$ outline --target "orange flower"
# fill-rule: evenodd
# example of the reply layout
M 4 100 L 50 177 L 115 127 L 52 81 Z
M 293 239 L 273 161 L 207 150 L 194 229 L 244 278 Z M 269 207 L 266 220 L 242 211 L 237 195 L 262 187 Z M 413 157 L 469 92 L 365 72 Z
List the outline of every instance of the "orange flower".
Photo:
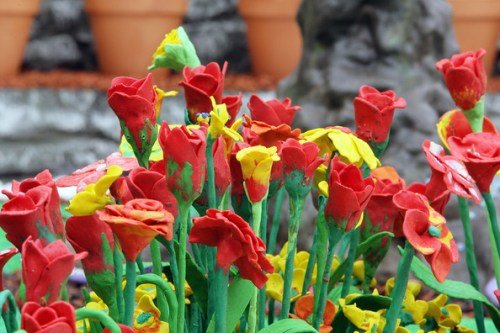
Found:
M 303 320 L 309 323 L 309 320 L 314 312 L 314 295 L 305 295 L 300 297 L 295 304 L 295 315 L 290 313 L 290 317 Z M 331 324 L 335 316 L 336 312 L 336 307 L 334 303 L 328 299 L 327 300 L 325 310 L 323 316 L 323 322 L 321 325 L 319 332 L 322 333 L 328 333 L 332 331 Z
M 262 145 L 267 147 L 278 146 L 281 141 L 285 141 L 290 138 L 298 139 L 301 133 L 300 129 L 292 129 L 288 124 L 281 124 L 277 126 L 271 125 L 261 121 L 251 120 L 248 116 L 244 115 L 245 121 L 243 135 L 246 141 L 252 145 Z

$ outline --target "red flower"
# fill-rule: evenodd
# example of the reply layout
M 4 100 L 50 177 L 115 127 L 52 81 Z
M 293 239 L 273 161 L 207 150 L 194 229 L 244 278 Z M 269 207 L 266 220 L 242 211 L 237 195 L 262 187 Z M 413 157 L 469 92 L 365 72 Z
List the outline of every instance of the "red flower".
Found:
M 342 163 L 336 155 L 332 160 L 330 166 L 330 171 L 328 183 L 329 195 L 325 210 L 325 218 L 339 228 L 345 231 L 349 231 L 357 227 L 361 215 L 368 203 L 374 188 L 374 182 L 371 176 L 367 178 L 363 179 L 360 171 L 355 165 Z
M 500 134 L 482 133 L 472 133 L 462 138 L 452 137 L 447 140 L 450 147 L 451 153 L 463 162 L 471 176 L 476 182 L 480 191 L 484 193 L 490 191 L 490 186 L 496 173 L 500 170 Z
M 256 236 L 250 225 L 239 216 L 230 211 L 221 211 L 213 209 L 209 209 L 206 216 L 193 219 L 193 225 L 189 237 L 190 243 L 201 243 L 210 246 L 217 247 L 216 261 L 218 266 L 228 272 L 231 265 L 234 264 L 239 270 L 241 277 L 252 281 L 258 288 L 262 288 L 267 280 L 265 272 L 272 273 L 274 269 L 272 264 L 268 260 L 265 255 L 266 247 L 260 238 Z
M 28 333 L 76 333 L 75 322 L 75 311 L 72 305 L 65 302 L 60 301 L 52 303 L 48 306 L 43 306 L 35 302 L 26 302 L 22 308 L 21 317 L 21 328 Z
M 265 123 L 261 121 L 256 121 L 249 118 L 248 116 L 244 115 L 245 119 L 243 134 L 245 141 L 253 146 L 260 145 L 267 147 L 276 146 L 280 146 L 280 142 L 285 141 L 290 138 L 298 140 L 301 133 L 300 129 L 292 129 L 289 125 L 281 124 L 276 126 Z
M 434 275 L 439 282 L 444 281 L 450 270 L 452 264 L 458 262 L 459 256 L 458 250 L 452 234 L 447 227 L 445 218 L 431 207 L 428 201 L 423 195 L 407 191 L 402 191 L 395 195 L 393 200 L 395 205 L 400 208 L 404 216 L 403 231 L 406 238 L 417 251 L 423 254 L 430 265 Z
M 44 192 L 47 192 L 48 197 L 42 201 L 35 200 L 40 207 L 42 208 L 44 216 L 42 221 L 49 231 L 58 235 L 59 237 L 64 238 L 64 224 L 60 209 L 60 199 L 56 185 L 51 174 L 47 169 L 38 174 L 33 178 L 26 179 L 21 182 L 13 181 L 11 191 L 4 190 L 1 192 L 11 199 L 28 193 L 30 190 L 42 187 Z
M 399 97 L 391 90 L 380 92 L 376 89 L 370 86 L 364 85 L 359 90 L 359 94 L 354 100 L 354 106 L 356 129 L 356 135 L 363 140 L 367 142 L 384 143 L 387 139 L 393 119 L 395 109 L 401 109 L 406 107 L 406 102 L 403 98 Z
M 177 202 L 175 197 L 167 186 L 167 182 L 164 174 L 166 169 L 163 166 L 163 173 L 149 170 L 141 167 L 137 167 L 132 170 L 127 177 L 122 177 L 113 183 L 111 190 L 114 197 L 120 200 L 123 204 L 133 199 L 151 199 L 159 201 L 163 203 L 165 209 L 171 213 L 174 217 L 177 216 Z
M 443 75 L 447 87 L 453 99 L 458 106 L 464 110 L 469 110 L 473 108 L 480 99 L 486 93 L 487 76 L 484 69 L 483 58 L 486 53 L 485 49 L 479 49 L 474 53 L 470 51 L 451 56 L 451 59 L 443 59 L 436 63 L 436 67 Z
M 189 130 L 184 126 L 170 129 L 167 123 L 163 121 L 160 131 L 159 139 L 163 152 L 166 165 L 166 177 L 168 186 L 178 201 L 186 202 L 187 201 L 191 202 L 201 194 L 206 172 L 206 157 L 205 153 L 206 145 L 206 128 L 201 126 L 199 130 Z
M 102 210 L 97 212 L 98 217 L 109 225 L 118 238 L 123 251 L 128 261 L 135 261 L 140 252 L 158 235 L 162 235 L 165 239 L 170 240 L 173 236 L 173 226 L 174 218 L 172 214 L 166 210 L 161 202 L 149 199 L 134 199 L 129 201 L 124 205 L 108 205 Z
M 242 142 L 236 142 L 233 147 L 229 160 L 230 171 L 231 173 L 231 189 L 230 187 L 231 195 L 232 205 L 235 211 L 240 215 L 246 217 L 251 217 L 251 205 L 246 196 L 244 188 L 244 181 L 240 162 L 237 160 L 236 156 L 239 151 L 250 146 L 248 143 Z
M 121 167 L 123 171 L 129 171 L 139 166 L 138 165 L 137 159 L 132 157 L 122 157 L 118 151 L 110 155 L 104 160 L 100 160 L 89 165 L 81 169 L 76 170 L 70 175 L 59 178 L 56 182 L 57 187 L 64 187 L 77 186 L 77 191 L 83 191 L 87 185 L 96 183 L 98 179 L 105 175 L 108 168 L 112 165 L 116 165 Z
M 32 240 L 30 236 L 23 244 L 22 249 L 22 274 L 26 289 L 26 301 L 40 302 L 43 298 L 49 304 L 57 300 L 61 286 L 72 271 L 74 267 L 74 262 L 82 259 L 86 257 L 87 253 L 83 252 L 76 255 L 70 252 L 63 241 L 57 240 L 44 247 L 40 240 Z
M 18 253 L 18 250 L 15 248 L 11 248 L 11 249 L 0 251 L 0 290 L 4 290 L 3 286 L 3 282 L 1 277 L 3 276 L 3 269 L 4 267 L 7 263 L 14 255 Z
M 425 140 L 422 146 L 428 162 L 432 170 L 431 178 L 426 187 L 425 195 L 430 201 L 434 201 L 450 192 L 465 198 L 474 200 L 475 203 L 480 203 L 480 193 L 475 183 L 462 162 L 453 156 L 446 155 L 443 147 L 429 140 Z
M 266 123 L 272 126 L 277 126 L 284 124 L 291 126 L 295 117 L 295 113 L 302 108 L 299 106 L 293 106 L 290 98 L 286 98 L 282 101 L 277 99 L 273 99 L 266 101 L 264 101 L 258 96 L 253 93 L 247 105 L 250 111 L 252 120 Z
M 226 124 L 227 127 L 231 127 L 235 121 L 237 117 L 239 111 L 242 105 L 242 95 L 241 93 L 238 95 L 223 96 L 221 102 L 222 104 L 226 104 L 227 110 L 230 116 L 230 118 Z
M 107 93 L 109 104 L 119 119 L 129 130 L 138 148 L 142 149 L 142 141 L 140 137 L 140 131 L 144 129 L 148 121 L 152 127 L 156 125 L 156 117 L 155 106 L 157 99 L 157 94 L 154 88 L 153 77 L 151 73 L 145 78 L 141 79 L 137 79 L 129 77 L 117 77 L 113 79 Z M 151 129 L 147 129 L 148 139 L 151 134 Z

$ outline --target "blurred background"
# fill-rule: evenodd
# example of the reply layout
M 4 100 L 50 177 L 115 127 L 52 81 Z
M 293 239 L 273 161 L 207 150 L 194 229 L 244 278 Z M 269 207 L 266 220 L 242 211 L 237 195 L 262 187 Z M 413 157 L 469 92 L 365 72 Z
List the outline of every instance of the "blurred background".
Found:
M 419 146 L 426 137 L 438 141 L 434 126 L 441 114 L 453 108 L 453 103 L 434 65 L 437 61 L 460 51 L 486 48 L 485 64 L 489 75 L 489 93 L 485 104 L 488 116 L 500 128 L 500 61 L 499 56 L 500 0 L 145 0 L 34 0 L 10 1 L 2 0 L 0 6 L 0 179 L 7 188 L 11 179 L 24 179 L 48 167 L 56 176 L 69 173 L 116 151 L 120 132 L 118 122 L 108 106 L 105 92 L 113 76 L 126 75 L 140 77 L 146 75 L 151 56 L 166 32 L 180 24 L 184 26 L 194 44 L 203 63 L 229 61 L 229 70 L 225 87 L 226 91 L 241 91 L 244 96 L 243 113 L 250 93 L 259 93 L 264 99 L 289 96 L 304 109 L 298 114 L 296 126 L 304 129 L 330 125 L 353 126 L 352 100 L 362 84 L 369 84 L 381 90 L 392 89 L 409 102 L 406 110 L 397 111 L 391 137 L 391 144 L 382 163 L 395 166 L 408 182 L 427 180 L 430 171 Z M 179 96 L 165 101 L 163 117 L 171 123 L 183 120 L 183 98 L 181 90 Z M 478 251 L 489 245 L 482 209 L 475 209 L 475 232 Z M 179 89 L 180 74 L 159 70 L 154 73 L 157 84 L 164 89 Z M 457 205 L 453 202 L 448 209 L 451 228 L 463 248 Z M 492 275 L 491 258 L 479 258 L 481 282 L 485 284 Z M 463 262 L 453 269 L 453 278 L 468 280 Z M 386 270 L 390 273 L 398 261 L 397 256 L 386 260 Z M 499 203 L 500 185 L 497 179 L 495 194 Z

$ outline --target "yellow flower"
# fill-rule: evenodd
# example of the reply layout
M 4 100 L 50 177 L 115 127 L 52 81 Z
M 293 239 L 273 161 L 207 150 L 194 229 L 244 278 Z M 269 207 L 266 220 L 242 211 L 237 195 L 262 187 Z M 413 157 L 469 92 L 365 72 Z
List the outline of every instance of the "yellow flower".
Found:
M 157 98 L 155 106 L 155 115 L 158 120 L 159 117 L 161 112 L 161 108 L 162 104 L 164 98 L 177 96 L 178 92 L 176 91 L 165 91 L 155 85 L 154 89 L 157 95 Z
M 147 69 L 151 70 L 160 67 L 170 68 L 177 71 L 181 70 L 186 66 L 193 68 L 200 65 L 200 61 L 198 57 L 194 46 L 189 39 L 185 31 L 181 26 L 176 29 L 174 29 L 168 33 L 152 56 L 152 65 Z
M 381 165 L 379 160 L 375 156 L 369 145 L 364 141 L 358 138 L 347 129 L 340 127 L 331 127 L 327 128 L 318 128 L 310 130 L 302 134 L 302 138 L 308 141 L 315 142 L 318 146 L 320 150 L 319 154 L 322 156 L 325 154 L 331 155 L 333 152 L 337 152 L 343 162 L 355 164 L 359 167 L 364 163 L 372 170 Z
M 327 166 L 323 164 L 321 164 L 316 170 L 313 179 L 313 186 L 320 191 L 320 193 L 324 195 L 319 186 L 322 181 L 326 182 L 327 180 Z M 328 195 L 328 193 L 325 194 Z
M 282 303 L 283 295 L 284 281 L 282 276 L 277 273 L 273 273 L 268 276 L 268 280 L 266 283 L 266 293 L 269 297 L 274 299 Z M 305 270 L 300 268 L 294 268 L 291 289 L 291 301 L 293 302 L 298 299 L 301 295 L 301 293 L 305 275 Z
M 133 326 L 135 333 L 145 333 L 162 332 L 169 333 L 169 324 L 160 320 L 160 312 L 154 303 L 152 297 L 146 294 L 141 297 L 134 310 Z
M 121 138 L 119 149 L 120 152 L 123 157 L 135 157 L 133 149 L 131 145 L 129 144 L 124 135 Z M 149 160 L 154 162 L 159 161 L 163 159 L 163 152 L 159 143 L 158 138 L 154 143 L 152 147 L 151 154 L 149 157 Z M 157 125 L 157 129 L 159 130 L 161 125 Z
M 152 284 L 142 284 L 138 286 L 137 285 L 135 292 L 135 301 L 138 302 L 144 295 L 148 295 L 153 299 L 155 299 L 157 295 L 156 285 Z
M 418 281 L 414 280 L 409 280 L 407 286 L 407 290 L 411 291 L 414 297 L 417 297 L 421 290 L 422 286 Z M 388 279 L 385 285 L 385 295 L 389 297 L 394 287 L 395 279 L 394 277 L 390 277 L 392 278 Z
M 75 216 L 82 216 L 91 215 L 96 211 L 103 208 L 111 201 L 111 197 L 106 194 L 106 193 L 115 180 L 119 178 L 122 173 L 122 169 L 118 166 L 113 165 L 108 168 L 107 173 L 94 184 L 88 184 L 84 191 L 77 193 L 70 202 L 69 206 L 67 208 L 68 212 Z
M 416 300 L 414 294 L 407 288 L 403 302 L 403 307 L 402 311 L 410 314 L 412 318 L 414 324 L 421 325 L 425 324 L 426 320 L 425 317 L 428 310 L 428 305 L 426 301 L 420 300 Z
M 426 316 L 433 318 L 440 328 L 445 329 L 452 329 L 459 325 L 461 321 L 462 317 L 462 311 L 459 305 L 455 304 L 448 304 L 446 305 L 448 297 L 444 294 L 440 294 L 439 296 L 428 302 L 428 310 Z
M 381 311 L 376 312 L 367 310 L 363 310 L 357 307 L 355 303 L 351 305 L 342 305 L 342 307 L 345 317 L 356 327 L 363 330 L 365 332 L 372 332 L 372 328 L 379 332 L 379 327 L 381 323 Z
M 214 140 L 221 135 L 228 137 L 234 141 L 242 141 L 243 139 L 241 135 L 237 131 L 232 128 L 228 128 L 224 125 L 230 120 L 230 116 L 227 110 L 226 104 L 217 104 L 214 97 L 210 97 L 212 104 L 213 109 L 210 113 L 210 123 L 208 131 L 212 139 Z
M 153 55 L 153 59 L 157 57 L 162 57 L 166 55 L 166 53 L 165 46 L 170 44 L 173 45 L 177 44 L 178 45 L 182 44 L 182 41 L 180 37 L 178 32 L 178 28 L 172 30 L 167 34 L 165 36 L 161 43 L 156 50 Z
M 106 304 L 94 293 L 96 292 L 91 292 L 89 296 L 90 296 L 90 300 L 85 306 L 86 309 L 101 311 L 107 314 L 108 314 L 108 308 Z M 76 321 L 76 328 L 78 333 L 90 332 L 90 325 L 89 321 L 87 319 L 83 320 Z
M 358 260 L 354 262 L 353 267 L 353 274 L 351 274 L 361 282 L 364 281 L 364 276 L 365 272 L 364 267 L 364 261 L 362 260 Z M 371 278 L 373 279 L 370 282 L 370 287 L 375 287 L 377 283 L 376 279 L 375 278 Z

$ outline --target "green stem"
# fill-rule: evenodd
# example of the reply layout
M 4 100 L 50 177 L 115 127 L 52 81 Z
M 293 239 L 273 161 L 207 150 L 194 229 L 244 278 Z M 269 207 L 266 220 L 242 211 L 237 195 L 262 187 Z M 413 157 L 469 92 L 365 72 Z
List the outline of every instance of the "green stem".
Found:
M 4 290 L 0 292 L 0 308 L 4 322 L 7 332 L 16 332 L 19 328 L 20 315 L 19 310 L 17 306 L 15 298 L 10 290 Z M 5 305 L 6 301 L 8 306 L 5 312 Z
M 214 140 L 209 136 L 207 138 L 206 152 L 207 168 L 208 201 L 208 208 L 217 208 L 216 198 L 215 183 L 215 176 L 214 163 L 212 149 Z
M 216 266 L 215 270 L 214 285 L 217 291 L 217 302 L 215 305 L 215 332 L 226 332 L 226 323 L 227 301 L 228 278 L 228 274 L 224 272 L 224 270 Z
M 479 284 L 477 264 L 475 254 L 473 237 L 471 225 L 470 214 L 467 200 L 458 196 L 458 200 L 460 215 L 464 232 L 466 249 L 466 261 L 470 279 L 471 285 L 479 291 L 481 290 Z M 485 333 L 484 316 L 483 306 L 482 306 L 481 302 L 475 301 L 473 302 L 474 314 L 477 328 L 479 333 Z
M 124 324 L 128 326 L 132 326 L 133 321 L 133 317 L 135 302 L 136 273 L 136 263 L 127 259 L 126 262 L 126 285 L 124 293 L 125 306 L 124 319 L 123 317 Z
M 145 270 L 144 265 L 142 259 L 142 253 L 140 253 L 136 260 L 137 268 L 139 269 L 139 273 L 141 274 L 145 274 Z
M 324 209 L 326 202 L 326 198 L 322 196 L 319 197 L 320 209 L 318 210 L 317 223 L 316 221 L 317 235 L 318 235 L 316 244 L 317 252 L 317 277 L 316 282 L 314 288 L 314 301 L 313 324 L 318 322 L 317 327 L 319 327 L 319 324 L 317 316 L 319 309 L 321 289 L 322 289 L 323 283 L 322 277 L 326 266 L 327 260 L 326 258 L 327 256 L 328 229 L 326 223 L 324 213 Z
M 186 267 L 187 239 L 187 230 L 188 220 L 190 205 L 189 203 L 179 203 L 179 213 L 181 217 L 180 221 L 179 236 L 179 255 L 178 259 L 179 279 L 179 287 L 176 291 L 177 297 L 177 302 L 179 306 L 178 312 L 177 323 L 176 327 L 181 328 L 184 326 L 185 316 L 185 305 L 184 301 L 185 297 L 185 293 Z
M 250 305 L 248 317 L 248 328 L 247 332 L 252 333 L 256 332 L 257 325 L 257 305 L 258 289 L 256 288 L 253 296 L 250 301 Z M 255 234 L 259 234 L 260 230 L 261 219 L 262 213 L 262 201 L 257 203 L 252 203 L 252 211 L 253 229 Z
M 348 295 L 352 281 L 352 277 L 353 267 L 356 257 L 356 252 L 359 241 L 360 234 L 359 233 L 359 228 L 352 230 L 349 236 L 350 242 L 349 250 L 347 260 L 347 265 L 346 270 L 344 276 L 344 281 L 343 286 L 341 292 L 341 298 L 345 298 Z
M 189 332 L 198 333 L 201 329 L 199 320 L 200 318 L 200 310 L 198 305 L 199 304 L 194 301 L 191 305 L 191 309 L 190 327 Z
M 259 290 L 258 295 L 258 305 L 257 326 L 258 330 L 262 330 L 265 326 L 265 322 L 266 292 L 266 285 L 264 285 L 262 289 Z M 267 198 L 265 198 L 262 203 L 262 210 L 260 231 L 259 236 L 266 245 L 267 239 L 267 221 L 268 217 L 267 210 Z
M 287 254 L 284 277 L 284 284 L 282 304 L 281 314 L 280 319 L 285 319 L 289 317 L 291 298 L 291 288 L 293 276 L 295 254 L 297 247 L 297 237 L 301 220 L 305 198 L 295 197 L 290 197 L 289 204 L 290 202 L 290 218 L 288 228 L 288 245 Z
M 88 319 L 92 319 L 97 320 L 106 328 L 112 333 L 121 333 L 121 330 L 117 323 L 111 319 L 108 315 L 101 311 L 97 310 L 90 309 L 84 308 L 80 308 L 75 311 L 76 317 L 76 321 Z M 136 263 L 132 262 L 134 266 L 135 271 L 135 264 Z
M 163 270 L 161 254 L 159 243 L 157 240 L 153 240 L 150 245 L 152 263 L 153 265 L 153 273 L 161 278 L 162 276 Z M 160 311 L 160 319 L 163 321 L 167 321 L 167 303 L 164 294 L 160 292 L 159 286 L 157 289 L 157 297 L 158 307 Z
M 173 241 L 168 241 L 164 238 L 160 236 L 156 236 L 156 240 L 163 245 L 166 249 L 169 255 L 170 264 L 170 268 L 172 276 L 173 283 L 176 289 L 176 291 L 179 285 L 179 273 L 176 258 L 176 254 Z
M 269 239 L 268 242 L 268 246 L 267 253 L 274 254 L 276 248 L 277 238 L 279 230 L 280 223 L 281 207 L 282 207 L 285 194 L 285 190 L 284 185 L 278 192 L 276 197 L 273 216 Z
M 341 231 L 333 226 L 328 226 L 329 231 L 329 235 L 328 250 L 326 261 L 326 265 L 324 265 L 324 269 L 321 281 L 321 286 L 319 292 L 319 298 L 318 303 L 313 315 L 313 327 L 318 330 L 323 319 L 323 314 L 326 306 L 327 296 L 327 289 L 329 282 L 330 277 L 330 273 L 332 266 L 334 255 L 334 250 L 341 235 Z
M 115 282 L 116 296 L 117 300 L 116 302 L 118 309 L 119 316 L 118 319 L 120 323 L 123 323 L 124 317 L 124 305 L 123 288 L 122 284 L 123 276 L 123 259 L 120 251 L 118 245 L 117 247 L 118 241 L 115 235 L 115 247 L 113 251 L 113 257 L 115 276 Z
M 269 303 L 269 311 L 268 320 L 268 324 L 271 325 L 274 323 L 275 315 L 275 300 L 272 298 L 270 298 Z
M 386 324 L 383 333 L 391 333 L 395 332 L 396 325 L 404 298 L 408 282 L 410 269 L 415 250 L 407 240 L 405 247 L 401 260 L 399 263 L 394 288 L 391 293 L 392 302 L 386 314 Z
M 494 254 L 494 256 L 498 257 L 500 253 L 499 254 L 500 246 L 500 231 L 498 225 L 497 216 L 496 211 L 495 204 L 491 195 L 489 192 L 482 193 L 486 206 L 489 225 L 490 223 L 493 238 L 496 247 L 496 251 Z
M 301 294 L 302 296 L 306 294 L 309 288 L 312 275 L 314 271 L 314 266 L 316 262 L 317 247 L 318 231 L 317 226 L 315 226 L 315 228 L 312 245 L 310 250 L 309 257 L 303 284 Z
M 463 113 L 467 119 L 470 125 L 473 132 L 482 132 L 483 130 L 484 114 L 484 95 L 476 104 L 472 109 L 468 110 L 464 110 Z

